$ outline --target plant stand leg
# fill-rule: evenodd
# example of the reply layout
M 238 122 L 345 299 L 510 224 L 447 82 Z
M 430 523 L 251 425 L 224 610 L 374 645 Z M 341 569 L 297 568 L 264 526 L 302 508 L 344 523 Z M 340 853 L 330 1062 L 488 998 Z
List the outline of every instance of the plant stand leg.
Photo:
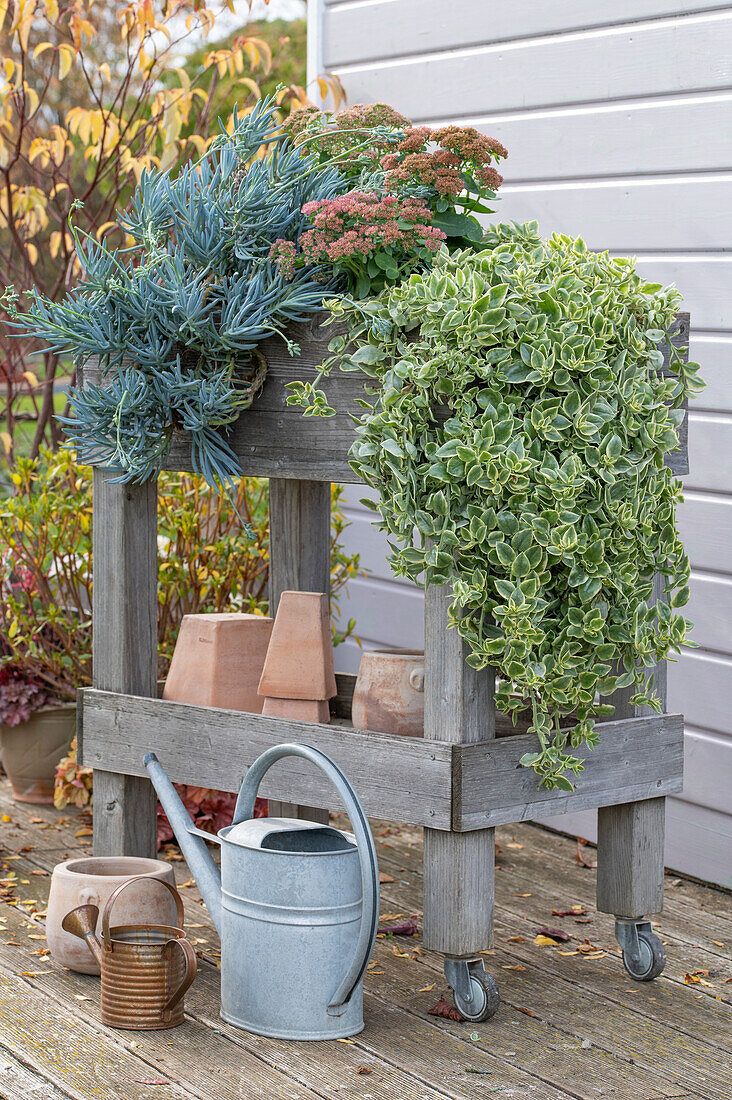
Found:
M 650 980 L 661 972 L 665 963 L 665 954 L 660 939 L 653 931 L 647 915 L 661 911 L 663 904 L 665 797 L 601 808 L 598 812 L 598 850 L 597 907 L 599 911 L 615 914 L 616 920 L 616 935 L 623 952 L 624 965 L 629 974 L 638 980 Z
M 424 946 L 446 955 L 445 971 L 461 1014 L 472 1020 L 486 1019 L 495 1012 L 499 1001 L 497 984 L 485 971 L 478 952 L 491 948 L 493 931 L 495 845 L 493 828 L 489 828 L 462 833 L 424 828 Z M 456 743 L 475 742 L 493 738 L 495 730 L 492 671 L 476 672 L 465 663 L 465 647 L 456 630 L 447 630 L 447 611 L 451 596 L 446 587 L 430 586 L 426 593 L 425 620 L 425 738 Z M 454 777 L 454 798 L 458 790 L 459 776 Z
M 154 698 L 157 688 L 157 481 L 136 485 L 113 484 L 107 471 L 95 468 L 93 476 L 93 534 L 94 556 L 93 612 L 93 683 L 96 688 Z M 130 855 L 150 857 L 156 856 L 156 796 L 151 783 L 146 779 L 94 769 L 94 855 Z M 83 759 L 83 732 L 80 722 L 79 760 L 93 768 L 96 761 Z
M 269 479 L 270 539 L 270 563 L 269 582 L 270 616 L 275 616 L 281 592 L 288 591 L 330 592 L 331 506 L 331 482 L 275 478 Z M 329 816 L 327 808 L 301 806 L 269 799 L 269 815 L 305 819 L 327 824 Z

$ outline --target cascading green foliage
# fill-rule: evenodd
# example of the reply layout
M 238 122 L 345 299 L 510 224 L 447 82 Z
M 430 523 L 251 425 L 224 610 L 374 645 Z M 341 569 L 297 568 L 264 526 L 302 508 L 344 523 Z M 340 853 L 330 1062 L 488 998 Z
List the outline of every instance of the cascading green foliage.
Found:
M 498 673 L 497 706 L 510 714 L 531 707 L 540 749 L 521 758 L 548 787 L 573 788 L 568 774 L 582 770 L 571 749 L 600 740 L 592 718 L 610 713 L 595 698 L 635 684 L 634 703 L 659 707 L 652 687 L 652 665 L 682 644 L 689 624 L 676 609 L 688 602 L 689 563 L 674 524 L 682 485 L 664 465 L 664 454 L 677 447 L 684 395 L 701 387 L 697 366 L 672 355 L 673 378 L 661 376 L 662 356 L 656 347 L 671 327 L 681 297 L 675 289 L 643 282 L 630 261 L 589 252 L 583 242 L 558 235 L 542 243 L 533 224 L 494 227 L 479 250 L 439 254 L 434 267 L 362 303 L 342 299 L 329 304 L 333 319 L 346 322 L 348 334 L 330 342 L 334 357 L 323 366 L 366 371 L 375 381 L 375 403 L 362 415 L 350 457 L 355 472 L 378 491 L 379 527 L 389 534 L 393 572 L 421 583 L 452 584 L 451 621 L 469 646 L 468 663 L 476 669 L 494 665 Z M 652 603 L 653 576 L 658 570 L 665 579 L 664 601 Z M 314 391 L 314 412 L 328 412 L 322 391 Z
M 48 348 L 72 354 L 78 365 L 98 359 L 106 376 L 102 387 L 88 386 L 74 392 L 71 401 L 75 417 L 67 423 L 68 434 L 88 461 L 116 469 L 122 481 L 144 481 L 158 472 L 175 428 L 190 432 L 193 468 L 215 486 L 224 487 L 239 476 L 238 461 L 220 429 L 234 422 L 256 393 L 257 343 L 277 332 L 284 337 L 286 326 L 319 310 L 324 295 L 336 289 L 332 268 L 314 265 L 286 280 L 269 260 L 269 251 L 276 238 L 295 239 L 308 223 L 301 209 L 306 202 L 338 195 L 346 185 L 337 168 L 319 166 L 282 133 L 274 100 L 268 98 L 246 117 L 235 119 L 232 133 L 223 133 L 200 162 L 184 166 L 175 177 L 167 172 L 143 175 L 127 212 L 118 221 L 135 241 L 131 248 L 112 251 L 92 240 L 76 241 L 85 279 L 63 302 L 53 302 L 34 291 L 24 312 L 16 315 L 15 327 L 44 341 Z M 256 157 L 265 145 L 268 155 Z M 292 354 L 300 350 L 288 341 Z

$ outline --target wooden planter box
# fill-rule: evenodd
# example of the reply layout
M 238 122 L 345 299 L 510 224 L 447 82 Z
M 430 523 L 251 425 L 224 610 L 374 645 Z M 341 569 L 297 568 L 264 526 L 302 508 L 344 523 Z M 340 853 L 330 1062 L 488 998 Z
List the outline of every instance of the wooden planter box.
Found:
M 301 741 L 325 751 L 346 771 L 370 815 L 425 826 L 425 942 L 448 956 L 469 957 L 491 946 L 495 825 L 600 807 L 598 907 L 629 919 L 660 910 L 662 901 L 664 796 L 682 789 L 683 716 L 636 713 L 628 702 L 629 691 L 617 692 L 615 719 L 603 724 L 602 744 L 586 756 L 575 792 L 538 790 L 536 774 L 517 763 L 536 744 L 534 736 L 502 728 L 493 704 L 492 670 L 476 673 L 465 663 L 463 644 L 455 631 L 447 631 L 448 591 L 431 586 L 426 593 L 425 690 L 425 737 L 407 738 L 353 729 L 349 722 L 353 677 L 341 676 L 331 725 L 312 724 L 163 701 L 156 698 L 156 485 L 111 485 L 102 470 L 94 470 L 94 688 L 80 692 L 79 760 L 95 769 L 94 814 L 96 854 L 155 854 L 155 798 L 142 764 L 143 753 L 154 750 L 173 780 L 227 790 L 237 789 L 249 765 L 267 747 L 285 741 Z M 286 382 L 313 376 L 333 331 L 313 322 L 296 328 L 303 355 L 291 359 L 278 339 L 262 345 L 270 368 L 263 392 L 234 428 L 232 440 L 244 474 L 270 478 L 270 593 L 273 612 L 283 590 L 327 591 L 330 572 L 330 481 L 356 482 L 347 459 L 364 378 L 337 372 L 323 386 L 337 414 L 332 419 L 308 418 L 286 404 Z M 334 796 L 319 773 L 293 758 L 267 773 L 261 793 L 293 812 L 322 819 Z M 165 467 L 191 470 L 187 440 L 176 438 Z M 680 449 L 669 458 L 676 473 L 687 472 L 685 429 Z M 688 314 L 678 317 L 673 343 L 688 345 Z M 665 684 L 665 666 L 657 676 Z

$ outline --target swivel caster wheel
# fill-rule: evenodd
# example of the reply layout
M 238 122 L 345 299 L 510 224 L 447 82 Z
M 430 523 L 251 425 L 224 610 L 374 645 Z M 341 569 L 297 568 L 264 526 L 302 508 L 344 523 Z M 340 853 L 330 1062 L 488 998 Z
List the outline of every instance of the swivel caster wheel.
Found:
M 500 1002 L 498 986 L 494 978 L 484 969 L 482 960 L 474 961 L 445 959 L 445 975 L 452 988 L 456 1007 L 465 1019 L 472 1022 L 482 1022 L 492 1017 L 498 1009 Z
M 651 981 L 660 975 L 665 967 L 666 957 L 664 946 L 658 935 L 653 932 L 650 922 L 644 921 L 629 921 L 617 919 L 616 924 L 616 936 L 621 947 L 624 968 L 633 980 L 640 981 Z

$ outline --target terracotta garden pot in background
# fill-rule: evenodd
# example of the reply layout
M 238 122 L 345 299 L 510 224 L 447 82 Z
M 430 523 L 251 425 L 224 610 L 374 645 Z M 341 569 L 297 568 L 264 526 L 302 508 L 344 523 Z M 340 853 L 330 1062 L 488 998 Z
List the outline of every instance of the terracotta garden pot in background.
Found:
M 328 700 L 337 694 L 334 667 L 333 648 L 328 596 L 323 593 L 284 591 L 281 596 L 258 691 L 264 704 L 262 713 L 267 716 L 326 723 L 330 720 Z
M 43 707 L 31 715 L 29 720 L 12 727 L 5 724 L 0 726 L 3 766 L 10 780 L 15 801 L 39 804 L 52 804 L 55 768 L 68 749 L 75 732 L 76 716 L 76 704 Z
M 170 864 L 160 860 L 134 857 L 86 857 L 60 863 L 54 869 L 51 882 L 46 922 L 46 939 L 54 959 L 73 970 L 91 974 L 99 974 L 99 967 L 84 941 L 62 929 L 62 920 L 67 913 L 78 906 L 88 904 L 96 905 L 101 910 L 97 931 L 101 934 L 101 914 L 108 899 L 116 888 L 132 876 L 140 876 L 139 883 L 126 889 L 120 897 L 114 911 L 115 925 L 156 925 L 175 926 L 177 921 L 175 898 L 146 883 L 145 879 L 156 878 L 175 886 L 174 872 Z
M 352 720 L 355 728 L 379 731 L 397 735 L 422 737 L 424 726 L 424 655 L 422 651 L 396 649 L 365 651 L 362 656 L 352 702 Z
M 242 613 L 210 613 L 184 616 L 162 696 L 167 700 L 261 714 L 263 701 L 257 691 L 272 631 L 272 618 Z

